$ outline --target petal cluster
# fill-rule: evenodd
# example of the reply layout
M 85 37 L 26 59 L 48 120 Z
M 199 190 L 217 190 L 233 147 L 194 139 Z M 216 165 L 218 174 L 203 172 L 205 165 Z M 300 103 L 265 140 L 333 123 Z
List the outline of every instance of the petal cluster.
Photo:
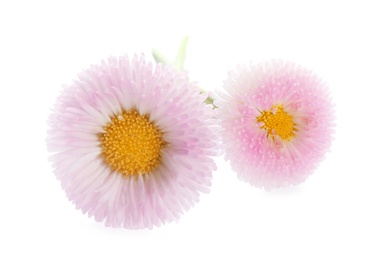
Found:
M 224 83 L 224 92 L 218 93 L 218 100 L 214 103 L 217 107 L 217 117 L 221 120 L 222 136 L 226 152 L 225 158 L 228 159 L 241 180 L 248 182 L 254 186 L 268 189 L 298 184 L 302 182 L 316 169 L 327 153 L 332 142 L 334 130 L 334 113 L 333 104 L 326 84 L 316 76 L 313 72 L 293 63 L 282 61 L 273 61 L 252 65 L 243 65 L 229 73 L 229 77 Z M 285 136 L 278 134 L 278 129 L 268 129 L 263 121 L 263 116 L 277 113 L 275 109 L 280 109 L 282 117 L 289 118 L 285 126 L 278 126 L 279 120 L 274 121 L 271 126 L 278 127 Z
M 111 227 L 122 227 L 131 229 L 142 228 L 151 228 L 177 219 L 198 201 L 201 192 L 208 192 L 215 164 L 212 158 L 216 153 L 218 131 L 211 106 L 204 104 L 207 94 L 201 94 L 195 84 L 190 82 L 186 73 L 180 73 L 171 68 L 160 65 L 155 66 L 146 62 L 143 56 L 130 59 L 126 56 L 118 58 L 112 57 L 98 65 L 93 66 L 79 74 L 77 79 L 70 85 L 65 87 L 56 102 L 48 122 L 50 127 L 47 140 L 48 150 L 54 154 L 49 158 L 53 164 L 54 171 L 68 197 L 82 212 Z M 114 115 L 135 109 L 142 115 L 148 115 L 149 120 L 153 122 L 163 134 L 163 140 L 168 144 L 163 147 L 159 166 L 150 173 L 144 174 L 125 176 L 111 169 L 103 159 L 99 136 Z

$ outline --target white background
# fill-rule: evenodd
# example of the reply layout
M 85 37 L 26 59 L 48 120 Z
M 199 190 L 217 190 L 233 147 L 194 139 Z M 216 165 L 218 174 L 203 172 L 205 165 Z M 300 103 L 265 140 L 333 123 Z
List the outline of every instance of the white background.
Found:
M 376 14 L 372 1 L 218 1 L 177 1 L 86 1 L 0 1 L 0 115 L 1 121 L 0 220 L 0 259 L 188 259 L 315 259 L 376 259 L 375 166 L 375 78 L 376 42 L 375 38 Z M 209 90 L 221 88 L 228 71 L 240 63 L 276 58 L 292 60 L 312 69 L 329 84 L 336 106 L 337 124 L 335 141 L 327 158 L 305 183 L 296 187 L 266 192 L 239 181 L 223 158 L 217 158 L 218 168 L 214 175 L 211 193 L 203 195 L 199 204 L 184 215 L 179 222 L 150 230 L 133 231 L 107 228 L 82 214 L 67 200 L 52 172 L 45 146 L 46 120 L 62 84 L 68 84 L 85 68 L 109 56 L 144 52 L 148 60 L 152 60 L 150 53 L 153 46 L 172 59 L 181 40 L 186 35 L 190 36 L 186 64 L 191 79 L 199 82 L 201 86 Z

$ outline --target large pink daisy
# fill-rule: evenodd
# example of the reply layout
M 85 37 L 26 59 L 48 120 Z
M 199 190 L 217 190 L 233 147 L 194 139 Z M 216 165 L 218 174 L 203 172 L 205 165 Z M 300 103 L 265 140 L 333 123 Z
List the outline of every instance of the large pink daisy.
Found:
M 55 153 L 51 157 L 55 173 L 68 197 L 79 209 L 110 227 L 141 228 L 151 228 L 176 219 L 199 200 L 200 192 L 207 192 L 211 183 L 212 171 L 216 168 L 212 157 L 215 153 L 217 134 L 212 107 L 203 103 L 207 96 L 200 93 L 197 87 L 189 81 L 186 73 L 179 73 L 171 68 L 160 65 L 153 67 L 151 63 L 146 63 L 143 56 L 130 60 L 126 57 L 111 58 L 82 72 L 73 84 L 65 87 L 57 100 L 49 120 L 48 143 L 49 151 Z
M 324 158 L 331 145 L 334 125 L 333 105 L 326 85 L 314 74 L 310 71 L 292 63 L 280 61 L 273 61 L 250 66 L 239 66 L 237 71 L 230 72 L 229 77 L 224 84 L 225 93 L 219 93 L 219 99 L 214 103 L 217 107 L 217 117 L 221 120 L 223 141 L 225 146 L 226 152 L 225 158 L 230 160 L 232 167 L 238 174 L 239 178 L 255 186 L 267 189 L 297 184 L 303 182 L 314 170 Z

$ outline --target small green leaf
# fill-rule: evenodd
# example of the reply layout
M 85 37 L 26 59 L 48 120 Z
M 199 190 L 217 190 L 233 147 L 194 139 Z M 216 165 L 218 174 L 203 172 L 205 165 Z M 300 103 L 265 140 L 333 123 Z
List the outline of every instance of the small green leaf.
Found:
M 189 37 L 185 36 L 182 41 L 179 49 L 175 59 L 173 63 L 173 67 L 178 70 L 180 71 L 184 69 L 184 65 L 186 53 L 187 44 L 188 44 Z
M 171 62 L 166 59 L 160 52 L 155 49 L 152 49 L 152 55 L 154 59 L 157 63 L 161 63 L 165 65 L 171 64 Z

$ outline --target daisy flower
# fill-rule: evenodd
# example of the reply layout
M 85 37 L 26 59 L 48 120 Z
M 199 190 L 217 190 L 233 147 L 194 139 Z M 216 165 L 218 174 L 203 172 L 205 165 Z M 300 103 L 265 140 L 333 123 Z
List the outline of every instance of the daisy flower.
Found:
M 111 58 L 82 72 L 73 84 L 65 87 L 56 102 L 48 122 L 50 127 L 47 140 L 48 150 L 54 154 L 50 158 L 53 164 L 54 171 L 69 199 L 83 212 L 108 226 L 133 229 L 142 228 L 150 228 L 178 219 L 181 215 L 198 201 L 201 192 L 208 192 L 215 163 L 211 157 L 216 155 L 217 130 L 211 106 L 203 104 L 208 95 L 200 94 L 194 83 L 190 83 L 186 73 L 180 73 L 169 67 L 146 63 L 144 57 L 135 56 L 132 60 L 126 56 L 118 58 Z
M 229 160 L 233 169 L 237 172 L 239 178 L 257 187 L 268 189 L 298 184 L 304 181 L 315 169 L 324 158 L 331 145 L 334 125 L 334 118 L 333 105 L 326 85 L 314 74 L 308 70 L 292 63 L 281 61 L 273 61 L 249 66 L 239 66 L 237 71 L 230 72 L 229 77 L 224 83 L 225 93 L 219 93 L 218 100 L 214 102 L 217 107 L 217 116 L 221 121 L 222 135 L 226 153 L 224 158 Z

